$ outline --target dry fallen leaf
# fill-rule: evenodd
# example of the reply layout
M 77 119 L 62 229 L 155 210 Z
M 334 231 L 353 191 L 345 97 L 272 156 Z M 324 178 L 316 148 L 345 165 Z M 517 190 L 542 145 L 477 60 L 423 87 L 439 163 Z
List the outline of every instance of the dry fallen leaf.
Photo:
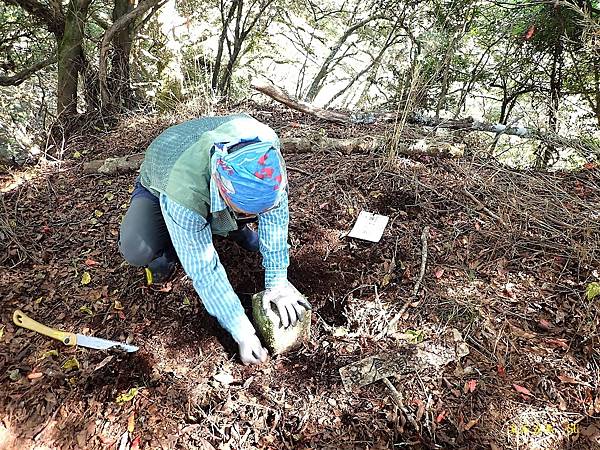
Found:
M 561 382 L 571 384 L 580 384 L 580 382 L 574 378 L 564 375 L 558 375 L 557 377 Z
M 172 289 L 172 283 L 170 282 L 166 282 L 164 286 L 159 289 L 159 292 L 165 292 L 167 293 L 171 291 Z
M 463 391 L 464 393 L 471 392 L 471 394 L 475 390 L 477 385 L 477 381 L 475 380 L 470 380 L 465 383 Z
M 567 350 L 568 350 L 569 346 L 566 340 L 567 339 L 557 338 L 548 338 L 544 340 L 547 344 L 560 348 Z
M 465 425 L 464 429 L 468 431 L 469 430 L 473 427 L 478 423 L 478 419 L 472 419 Z
M 107 446 L 111 446 L 115 444 L 115 439 L 107 437 L 102 434 L 99 434 L 98 437 L 102 444 Z
M 233 376 L 231 374 L 223 372 L 214 375 L 214 379 L 220 383 L 226 386 L 232 383 L 234 380 Z
M 116 399 L 116 403 L 119 404 L 123 404 L 132 400 L 138 393 L 138 389 L 136 388 L 130 388 L 128 391 L 118 395 Z
M 419 422 L 423 416 L 425 412 L 425 405 L 423 401 L 419 400 L 417 400 L 418 405 L 418 409 L 416 414 L 416 418 L 417 422 Z
M 63 363 L 62 368 L 68 371 L 68 370 L 72 370 L 79 369 L 80 365 L 78 361 L 75 357 L 73 357 L 68 359 Z
M 442 410 L 444 411 L 440 412 L 436 418 L 436 423 L 440 423 L 446 418 L 447 412 L 446 410 Z
M 544 331 L 549 331 L 551 327 L 550 323 L 548 320 L 544 319 L 540 319 L 538 323 L 539 328 L 543 330 Z
M 130 449 L 131 450 L 139 450 L 140 448 L 140 438 L 139 436 L 135 438 L 134 438 L 131 444 Z
M 497 371 L 499 375 L 499 376 L 504 377 L 506 376 L 505 367 L 503 365 L 499 364 L 497 366 Z
M 58 350 L 54 349 L 45 352 L 41 354 L 41 358 L 47 358 L 51 356 L 58 356 L 59 354 Z
M 127 429 L 129 433 L 133 433 L 135 428 L 135 414 L 136 413 L 132 412 L 128 419 L 128 424 Z
M 532 395 L 530 391 L 526 388 L 522 386 L 515 384 L 513 384 L 514 389 L 518 392 L 525 395 L 530 396 Z
M 81 306 L 79 310 L 89 315 L 93 315 L 94 314 L 92 310 L 87 306 Z

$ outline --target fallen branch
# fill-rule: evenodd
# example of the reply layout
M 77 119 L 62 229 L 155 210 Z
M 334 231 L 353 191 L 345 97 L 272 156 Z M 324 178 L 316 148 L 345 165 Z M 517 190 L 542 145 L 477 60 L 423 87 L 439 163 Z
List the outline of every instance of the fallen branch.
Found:
M 496 214 L 494 213 L 488 208 L 478 199 L 465 188 L 464 187 L 463 192 L 473 201 L 474 201 L 477 206 L 477 208 L 481 210 L 487 214 L 489 216 L 499 222 L 502 226 L 507 227 L 506 223 Z
M 298 100 L 292 98 L 283 90 L 270 83 L 257 79 L 251 81 L 251 88 L 259 91 L 291 108 L 320 118 L 329 121 L 339 123 L 349 123 L 349 116 L 343 113 L 339 113 L 319 108 L 308 103 Z
M 467 131 L 478 131 L 496 134 L 502 134 L 516 136 L 522 138 L 539 140 L 550 146 L 571 148 L 577 150 L 585 155 L 600 155 L 600 144 L 588 139 L 572 139 L 553 133 L 549 133 L 534 129 L 516 126 L 509 126 L 502 124 L 494 124 L 476 121 L 471 118 L 455 120 L 440 119 L 414 114 L 407 118 L 407 123 L 428 127 Z M 355 114 L 336 112 L 320 108 L 310 104 L 293 98 L 283 90 L 266 81 L 258 80 L 252 80 L 251 84 L 252 88 L 295 110 L 309 114 L 327 121 L 343 124 L 371 123 L 380 122 L 398 122 L 398 113 L 365 113 Z
M 144 156 L 143 154 L 136 154 L 117 158 L 109 158 L 101 160 L 95 160 L 84 163 L 83 172 L 87 174 L 97 173 L 104 174 L 114 174 L 131 172 L 138 170 L 143 160 Z
M 385 148 L 387 140 L 366 136 L 361 138 L 338 139 L 325 137 L 311 138 L 281 138 L 281 145 L 284 153 L 305 153 L 321 151 L 337 152 L 346 155 L 353 153 L 370 153 Z M 91 161 L 84 163 L 83 172 L 89 174 L 93 173 L 112 174 L 130 172 L 138 170 L 143 160 L 143 153 L 128 156 Z M 398 151 L 404 155 L 417 156 L 454 157 L 461 156 L 462 149 L 451 144 L 434 142 L 424 148 L 414 147 L 402 147 Z
M 419 276 L 415 284 L 412 295 L 412 300 L 416 299 L 423 279 L 425 274 L 426 265 L 428 254 L 428 243 L 427 241 L 429 233 L 429 226 L 425 226 L 422 232 L 421 237 L 422 246 L 421 263 L 420 271 Z M 408 303 L 403 307 L 403 310 L 407 309 Z M 401 310 L 401 313 L 405 312 Z
M 382 380 L 390 392 L 393 400 L 405 416 L 413 426 L 417 432 L 421 429 L 413 416 L 404 405 L 402 395 L 391 382 L 386 376 Z

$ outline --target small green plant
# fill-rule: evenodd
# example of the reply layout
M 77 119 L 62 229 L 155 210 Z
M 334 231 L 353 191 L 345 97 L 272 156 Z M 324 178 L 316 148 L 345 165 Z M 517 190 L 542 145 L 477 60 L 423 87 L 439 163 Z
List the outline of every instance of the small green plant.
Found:
M 595 298 L 600 295 L 600 283 L 596 282 L 591 282 L 593 283 L 588 284 L 585 294 L 586 295 L 586 299 L 591 301 Z

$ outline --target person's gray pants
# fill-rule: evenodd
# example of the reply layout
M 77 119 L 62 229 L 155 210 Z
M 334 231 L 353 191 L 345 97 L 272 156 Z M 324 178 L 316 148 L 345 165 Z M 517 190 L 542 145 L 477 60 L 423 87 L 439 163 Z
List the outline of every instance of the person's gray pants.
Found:
M 125 260 L 133 266 L 147 266 L 153 261 L 164 256 L 170 262 L 175 262 L 177 258 L 160 208 L 159 200 L 147 190 L 137 181 L 132 196 L 130 205 L 121 224 L 119 240 L 119 249 Z

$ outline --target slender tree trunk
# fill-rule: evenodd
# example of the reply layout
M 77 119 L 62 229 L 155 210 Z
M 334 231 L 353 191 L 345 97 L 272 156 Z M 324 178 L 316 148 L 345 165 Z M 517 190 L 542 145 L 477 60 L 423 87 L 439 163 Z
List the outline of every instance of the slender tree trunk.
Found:
M 112 41 L 111 68 L 109 78 L 109 85 L 113 98 L 114 104 L 119 106 L 128 108 L 132 106 L 133 100 L 133 92 L 131 88 L 130 77 L 130 56 L 132 44 L 132 35 L 133 25 L 131 21 L 127 26 L 117 32 Z M 128 0 L 115 0 L 112 16 L 113 23 L 123 16 L 133 10 L 133 3 Z
M 221 34 L 219 38 L 217 52 L 213 69 L 211 84 L 212 90 L 216 93 L 218 89 L 219 79 L 223 54 L 224 46 L 227 36 L 228 28 L 231 21 L 236 10 L 238 0 L 234 0 L 226 16 L 225 15 L 223 10 L 225 7 L 224 3 L 221 4 L 222 26 Z
M 359 29 L 363 27 L 372 21 L 382 17 L 378 15 L 374 15 L 359 22 L 349 27 L 333 46 L 329 54 L 318 72 L 315 76 L 311 84 L 305 97 L 305 101 L 313 101 L 316 97 L 322 88 L 326 77 L 329 73 L 331 69 L 331 66 L 341 48 L 348 39 Z
M 550 85 L 548 111 L 548 124 L 550 133 L 554 133 L 558 131 L 558 110 L 560 101 L 562 82 L 562 67 L 563 47 L 561 38 L 559 37 L 556 42 L 554 48 L 552 66 L 550 77 Z M 554 145 L 546 145 L 540 152 L 536 164 L 540 168 L 547 168 L 548 164 L 556 154 L 557 151 Z
M 57 114 L 64 119 L 77 114 L 78 84 L 78 77 L 79 73 L 83 68 L 83 49 L 82 45 L 84 35 L 83 30 L 89 5 L 89 0 L 71 0 L 68 5 L 65 17 L 65 22 L 64 33 L 58 45 L 58 78 L 57 101 Z
M 220 81 L 218 85 L 218 92 L 226 95 L 229 89 L 234 66 L 240 54 L 245 36 L 244 31 L 241 27 L 244 2 L 244 0 L 236 0 L 236 8 L 235 27 L 233 39 L 233 49 L 229 46 L 232 44 L 228 41 L 229 58 L 224 72 L 222 73 Z

